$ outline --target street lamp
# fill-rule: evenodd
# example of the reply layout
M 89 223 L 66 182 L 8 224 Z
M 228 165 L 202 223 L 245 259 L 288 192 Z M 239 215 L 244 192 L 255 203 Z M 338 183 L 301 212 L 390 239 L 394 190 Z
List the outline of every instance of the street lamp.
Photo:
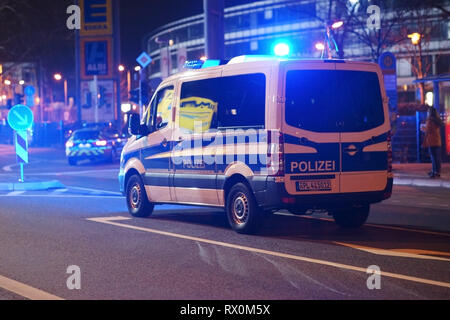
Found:
M 134 70 L 136 71 L 134 72 L 140 72 L 142 70 L 141 66 L 135 66 Z
M 25 83 L 25 81 L 24 80 L 20 80 L 19 82 L 20 83 L 18 84 L 23 86 Z
M 323 52 L 325 50 L 325 46 L 323 42 L 317 42 L 315 45 L 316 50 Z
M 67 79 L 64 79 L 64 98 L 65 106 L 69 105 L 68 104 L 68 86 Z M 60 81 L 64 78 L 63 77 L 60 73 L 57 73 L 53 76 L 55 80 L 59 82 Z
M 332 30 L 333 29 L 334 30 L 338 29 L 344 25 L 344 22 L 342 21 L 337 21 L 335 22 L 331 25 Z
M 7 79 L 7 80 L 4 81 L 4 84 L 7 86 L 11 86 L 12 82 L 11 81 Z
M 119 73 L 120 72 L 124 72 L 125 70 L 125 66 L 123 65 L 119 65 L 118 68 Z
M 344 21 L 338 20 L 340 21 L 337 21 L 325 23 L 326 35 L 325 33 L 324 50 L 323 49 L 322 54 L 321 58 L 323 58 L 325 54 L 325 51 L 327 51 L 328 59 L 332 59 L 331 47 L 334 46 L 335 51 L 339 53 L 339 49 L 333 35 L 333 30 L 336 30 L 340 28 L 344 25 Z
M 420 42 L 421 38 L 421 34 L 420 34 L 416 32 L 413 33 L 408 35 L 408 39 L 409 38 L 411 39 L 411 43 L 414 45 L 418 45 Z

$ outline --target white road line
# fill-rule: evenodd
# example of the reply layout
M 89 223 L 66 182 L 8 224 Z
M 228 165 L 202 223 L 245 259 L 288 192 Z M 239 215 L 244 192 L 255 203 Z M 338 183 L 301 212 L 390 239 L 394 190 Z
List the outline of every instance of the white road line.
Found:
M 66 188 L 62 189 L 57 189 L 53 191 L 53 194 L 59 194 L 64 193 L 70 190 Z
M 0 287 L 8 291 L 31 300 L 64 300 L 64 299 L 46 292 L 32 287 L 14 280 L 4 277 L 0 275 Z
M 123 195 L 119 192 L 116 192 L 103 190 L 95 189 L 80 187 L 75 187 L 67 186 L 68 188 L 77 190 L 86 191 L 97 193 L 104 193 L 121 196 Z
M 5 195 L 9 197 L 10 196 L 17 196 L 21 195 L 25 193 L 25 191 L 15 191 L 11 192 Z
M 115 221 L 122 221 L 133 220 L 129 218 L 118 216 L 120 217 L 89 218 L 87 220 L 100 223 L 151 233 L 170 237 L 198 242 L 245 251 L 254 253 L 258 253 L 305 262 L 322 265 L 353 271 L 367 273 L 367 268 L 365 268 L 327 261 L 289 254 L 261 249 L 212 240 L 163 231 L 147 228 L 130 225 L 114 222 Z M 381 275 L 387 277 L 435 286 L 450 288 L 450 283 L 426 279 L 410 276 L 388 272 L 383 272 L 382 270 Z
M 450 233 L 423 230 L 406 228 L 391 226 L 372 224 L 364 224 L 364 226 L 369 227 L 384 229 L 391 230 L 402 231 L 427 234 L 450 237 Z M 288 213 L 282 213 L 280 212 L 275 214 L 280 215 L 295 217 L 298 218 L 307 219 L 318 220 L 330 222 L 334 222 L 334 220 L 329 218 L 322 218 L 307 216 L 301 216 L 295 215 Z
M 119 173 L 119 169 L 104 169 L 102 170 L 95 170 L 75 171 L 56 172 L 38 173 L 34 173 L 31 175 L 36 176 L 55 176 L 74 175 L 94 174 L 98 175 L 100 173 Z
M 18 165 L 16 164 L 11 164 L 13 165 L 9 165 L 2 167 L 2 170 L 8 172 L 12 172 L 12 167 L 14 167 Z

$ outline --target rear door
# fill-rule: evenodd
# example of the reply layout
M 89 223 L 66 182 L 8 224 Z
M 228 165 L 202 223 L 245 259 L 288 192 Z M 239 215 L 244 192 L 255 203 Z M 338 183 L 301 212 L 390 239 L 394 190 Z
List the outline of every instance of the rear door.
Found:
M 341 163 L 339 123 L 336 114 L 338 110 L 333 103 L 333 96 L 329 94 L 328 79 L 329 75 L 335 71 L 335 63 L 318 61 L 316 62 L 294 62 L 286 65 L 284 72 L 280 72 L 282 79 L 285 104 L 282 129 L 284 136 L 285 168 L 285 186 L 289 194 L 296 195 L 306 195 L 340 193 L 340 173 Z
M 375 64 L 361 63 L 337 63 L 336 68 L 336 79 L 340 79 L 336 84 L 336 103 L 343 109 L 340 115 L 341 129 L 340 127 L 341 137 L 342 163 L 340 185 L 341 193 L 367 192 L 384 190 L 387 184 L 388 172 L 388 135 L 390 128 L 387 100 L 384 94 L 381 72 Z

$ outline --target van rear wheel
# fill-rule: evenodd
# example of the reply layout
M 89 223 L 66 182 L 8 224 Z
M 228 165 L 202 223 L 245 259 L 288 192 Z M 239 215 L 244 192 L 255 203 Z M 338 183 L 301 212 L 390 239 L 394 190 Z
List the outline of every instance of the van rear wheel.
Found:
M 154 205 L 148 201 L 146 193 L 145 188 L 141 179 L 139 175 L 132 175 L 127 184 L 126 193 L 126 197 L 128 209 L 131 215 L 135 217 L 143 218 L 148 217 L 152 214 L 154 209 Z
M 253 194 L 248 186 L 243 183 L 238 183 L 232 187 L 228 194 L 226 205 L 227 216 L 231 227 L 238 233 L 245 234 L 252 234 L 257 232 L 261 226 L 264 214 L 257 204 Z
M 360 205 L 342 209 L 340 209 L 333 212 L 333 216 L 336 224 L 343 228 L 352 229 L 358 228 L 365 224 L 369 215 L 370 209 L 370 205 Z

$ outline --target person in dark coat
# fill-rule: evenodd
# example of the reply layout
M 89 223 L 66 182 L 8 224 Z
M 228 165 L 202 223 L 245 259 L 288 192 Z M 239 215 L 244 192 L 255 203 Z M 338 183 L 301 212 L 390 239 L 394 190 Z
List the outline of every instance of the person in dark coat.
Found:
M 425 126 L 424 130 L 425 132 L 425 136 L 423 144 L 423 148 L 428 148 L 430 155 L 432 163 L 432 170 L 429 174 L 430 178 L 439 178 L 441 173 L 441 164 L 442 160 L 441 151 L 442 146 L 441 133 L 441 127 L 444 125 L 437 111 L 434 107 L 430 107 L 428 111 L 428 115 Z

